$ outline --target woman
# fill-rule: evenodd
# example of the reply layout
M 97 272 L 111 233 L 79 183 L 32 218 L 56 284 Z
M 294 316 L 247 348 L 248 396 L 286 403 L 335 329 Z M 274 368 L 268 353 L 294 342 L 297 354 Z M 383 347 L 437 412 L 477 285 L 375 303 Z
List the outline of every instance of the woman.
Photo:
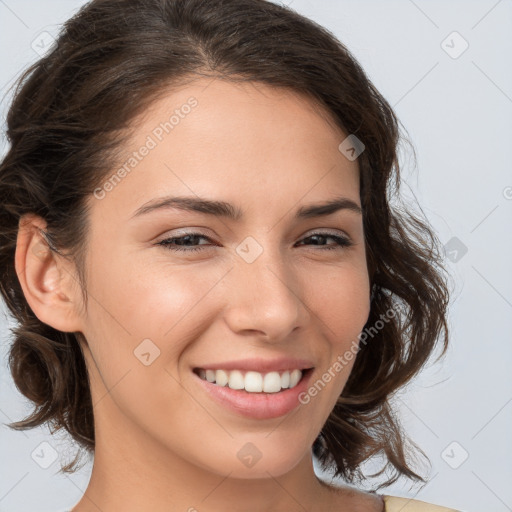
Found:
M 54 49 L 25 73 L 8 114 L 9 151 L 0 166 L 2 295 L 17 322 L 9 362 L 16 385 L 36 405 L 32 415 L 12 425 L 21 430 L 46 423 L 68 432 L 78 444 L 95 455 L 89 487 L 72 512 L 99 510 L 204 511 L 440 511 L 448 509 L 420 502 L 323 482 L 314 474 L 312 458 L 350 484 L 362 480 L 361 464 L 374 455 L 385 455 L 390 484 L 401 476 L 422 480 L 408 462 L 409 445 L 390 406 L 389 397 L 418 373 L 440 342 L 446 350 L 448 296 L 437 239 L 425 221 L 390 207 L 387 195 L 400 184 L 397 158 L 398 122 L 392 110 L 345 47 L 326 30 L 286 8 L 263 0 L 93 0 L 66 23 Z

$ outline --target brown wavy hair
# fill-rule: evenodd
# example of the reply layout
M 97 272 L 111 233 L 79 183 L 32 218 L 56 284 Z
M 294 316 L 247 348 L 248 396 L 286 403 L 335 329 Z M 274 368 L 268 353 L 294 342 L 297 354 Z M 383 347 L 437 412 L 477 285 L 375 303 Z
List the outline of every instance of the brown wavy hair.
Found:
M 446 314 L 449 293 L 439 241 L 425 218 L 409 209 L 390 205 L 401 184 L 398 157 L 399 143 L 404 139 L 395 113 L 345 46 L 332 33 L 289 8 L 262 0 L 95 0 L 82 7 L 63 27 L 53 48 L 19 77 L 7 118 L 8 151 L 0 165 L 0 289 L 5 302 L 17 322 L 9 355 L 10 369 L 18 390 L 34 403 L 34 410 L 26 419 L 10 424 L 13 429 L 29 429 L 46 423 L 55 430 L 64 429 L 86 450 L 94 452 L 94 418 L 87 371 L 81 349 L 81 333 L 61 332 L 38 320 L 23 295 L 14 264 L 19 219 L 25 213 L 35 213 L 47 222 L 46 238 L 51 249 L 74 260 L 85 297 L 84 255 L 87 249 L 88 218 L 85 200 L 115 166 L 116 155 L 131 120 L 169 90 L 199 76 L 259 82 L 305 94 L 328 111 L 343 132 L 356 135 L 366 147 L 358 159 L 367 260 L 372 289 L 371 310 L 365 329 L 375 326 L 387 311 L 401 311 L 386 322 L 359 350 L 349 380 L 312 448 L 322 467 L 351 482 L 366 478 L 359 467 L 372 456 L 385 456 L 384 468 L 372 477 L 391 470 L 387 486 L 403 475 L 414 480 L 426 480 L 410 467 L 409 454 L 418 449 L 404 433 L 390 403 L 394 393 L 420 371 L 443 339 L 441 356 L 446 352 L 448 337 Z M 74 471 L 73 463 L 62 470 Z

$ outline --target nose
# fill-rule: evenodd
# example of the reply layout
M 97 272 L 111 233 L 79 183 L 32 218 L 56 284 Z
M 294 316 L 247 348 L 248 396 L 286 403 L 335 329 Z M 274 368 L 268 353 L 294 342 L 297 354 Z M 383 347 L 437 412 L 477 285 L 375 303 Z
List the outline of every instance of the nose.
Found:
M 303 296 L 304 292 L 292 266 L 283 261 L 283 256 L 277 249 L 272 251 L 265 249 L 251 264 L 242 257 L 236 258 L 234 268 L 229 274 L 229 281 L 225 290 L 227 306 L 225 310 L 225 320 L 233 332 L 240 335 L 246 335 L 251 334 L 259 337 L 266 342 L 277 343 L 289 337 L 292 332 L 307 323 L 310 313 Z

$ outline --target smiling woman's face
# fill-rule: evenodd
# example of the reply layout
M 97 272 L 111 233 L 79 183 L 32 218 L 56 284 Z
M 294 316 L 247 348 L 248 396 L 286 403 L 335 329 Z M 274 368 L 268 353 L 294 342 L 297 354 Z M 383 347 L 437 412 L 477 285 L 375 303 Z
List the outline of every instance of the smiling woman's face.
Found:
M 360 206 L 358 166 L 341 154 L 337 147 L 348 136 L 323 117 L 313 103 L 297 94 L 254 83 L 239 84 L 201 79 L 157 101 L 138 123 L 136 133 L 125 152 L 127 174 L 90 197 L 90 228 L 86 263 L 89 300 L 81 321 L 95 413 L 97 454 L 114 441 L 127 447 L 127 458 L 137 451 L 162 455 L 165 460 L 180 460 L 218 474 L 250 479 L 286 473 L 310 456 L 311 447 L 348 379 L 353 360 L 341 369 L 333 363 L 354 344 L 368 317 L 370 305 L 362 217 L 354 205 Z M 257 393 L 229 389 L 202 379 L 206 369 L 253 371 L 241 382 L 256 389 L 262 378 L 270 393 Z M 222 214 L 177 207 L 185 202 L 149 209 L 170 196 L 230 203 Z M 308 207 L 342 199 L 346 199 L 333 213 L 307 212 Z M 298 396 L 331 371 L 307 405 L 298 402 Z M 286 391 L 287 371 L 308 369 L 299 383 Z M 232 387 L 240 387 L 240 374 L 227 372 Z M 224 372 L 208 372 L 206 377 L 222 380 Z

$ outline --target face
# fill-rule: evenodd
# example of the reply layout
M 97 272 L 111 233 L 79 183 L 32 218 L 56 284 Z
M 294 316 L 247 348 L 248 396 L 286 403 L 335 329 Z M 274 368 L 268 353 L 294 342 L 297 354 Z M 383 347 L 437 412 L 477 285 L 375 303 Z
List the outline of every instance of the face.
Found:
M 295 93 L 262 85 L 200 80 L 160 99 L 135 124 L 134 136 L 124 148 L 123 159 L 90 198 L 90 230 L 86 264 L 89 301 L 81 319 L 97 426 L 103 437 L 116 436 L 221 475 L 231 471 L 242 479 L 284 474 L 310 454 L 311 447 L 347 381 L 354 360 L 339 360 L 355 343 L 369 315 L 369 287 L 360 204 L 358 162 L 348 160 L 337 148 L 346 137 L 313 102 Z M 337 208 L 315 212 L 310 207 L 341 200 Z M 200 200 L 215 201 L 216 205 L 194 204 Z

